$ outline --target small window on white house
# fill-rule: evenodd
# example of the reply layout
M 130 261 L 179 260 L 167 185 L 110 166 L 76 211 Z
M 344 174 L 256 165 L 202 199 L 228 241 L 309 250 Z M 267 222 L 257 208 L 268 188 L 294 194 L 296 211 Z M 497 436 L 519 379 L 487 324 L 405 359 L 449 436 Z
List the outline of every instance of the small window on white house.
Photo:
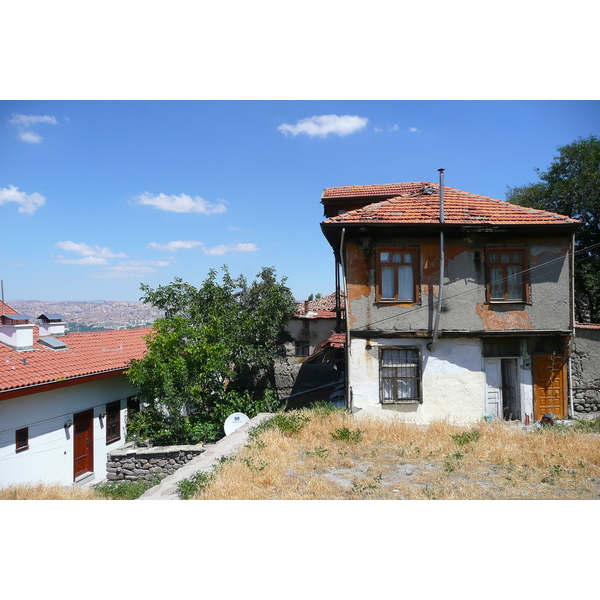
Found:
M 28 437 L 28 427 L 26 427 L 16 431 L 15 440 L 15 451 L 18 453 L 26 450 L 29 448 Z
M 120 400 L 106 405 L 106 444 L 108 444 L 120 440 L 121 436 L 120 429 Z
M 404 347 L 400 348 L 382 348 L 380 356 L 380 398 L 382 404 L 409 404 L 422 403 L 421 386 L 421 357 L 419 348 Z

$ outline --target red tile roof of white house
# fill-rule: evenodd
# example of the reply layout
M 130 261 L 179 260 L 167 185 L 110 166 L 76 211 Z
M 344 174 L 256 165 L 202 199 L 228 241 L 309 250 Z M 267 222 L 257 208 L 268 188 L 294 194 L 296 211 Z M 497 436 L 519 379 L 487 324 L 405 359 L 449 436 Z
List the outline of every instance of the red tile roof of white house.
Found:
M 18 351 L 0 342 L 0 399 L 41 391 L 39 386 L 49 386 L 53 384 L 57 387 L 81 378 L 117 375 L 126 370 L 132 359 L 139 359 L 144 356 L 146 349 L 146 337 L 152 332 L 152 328 L 73 333 L 62 335 L 58 339 L 66 345 L 64 349 L 55 350 L 40 342 L 38 328 L 34 326 L 32 350 Z M 12 308 L 4 304 L 4 315 L 17 314 Z
M 440 202 L 439 185 L 428 182 L 413 182 L 372 186 L 356 186 L 325 188 L 321 201 L 327 206 L 328 199 L 348 198 L 360 200 L 362 206 L 331 217 L 322 223 L 327 224 L 345 224 L 360 223 L 383 224 L 440 224 Z M 577 225 L 579 221 L 563 215 L 530 208 L 444 186 L 444 222 L 449 225 Z M 373 203 L 369 203 L 368 198 L 373 196 Z M 341 208 L 344 204 L 339 202 L 335 204 Z

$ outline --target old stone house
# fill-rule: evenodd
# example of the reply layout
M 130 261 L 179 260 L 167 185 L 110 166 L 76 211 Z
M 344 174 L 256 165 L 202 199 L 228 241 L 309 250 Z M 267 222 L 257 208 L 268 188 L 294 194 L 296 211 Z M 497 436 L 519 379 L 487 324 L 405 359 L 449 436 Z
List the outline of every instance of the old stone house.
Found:
M 562 215 L 526 208 L 443 185 L 443 170 L 438 181 L 325 188 L 321 200 L 326 218 L 320 227 L 333 250 L 346 298 L 347 403 L 355 413 L 397 417 L 424 424 L 440 417 L 464 423 L 482 418 L 519 420 L 528 423 L 551 411 L 561 419 L 570 415 L 569 368 L 574 331 L 573 300 L 573 250 L 578 221 Z

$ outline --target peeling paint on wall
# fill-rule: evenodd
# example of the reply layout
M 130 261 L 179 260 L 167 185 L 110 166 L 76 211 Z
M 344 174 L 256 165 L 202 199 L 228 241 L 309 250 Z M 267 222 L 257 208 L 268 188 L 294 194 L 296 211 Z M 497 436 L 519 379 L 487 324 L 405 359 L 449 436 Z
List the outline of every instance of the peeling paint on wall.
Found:
M 476 312 L 482 319 L 484 330 L 488 331 L 515 330 L 526 330 L 535 329 L 535 325 L 531 321 L 529 316 L 525 310 L 521 309 L 513 309 L 499 305 L 489 305 L 479 301 L 476 305 Z

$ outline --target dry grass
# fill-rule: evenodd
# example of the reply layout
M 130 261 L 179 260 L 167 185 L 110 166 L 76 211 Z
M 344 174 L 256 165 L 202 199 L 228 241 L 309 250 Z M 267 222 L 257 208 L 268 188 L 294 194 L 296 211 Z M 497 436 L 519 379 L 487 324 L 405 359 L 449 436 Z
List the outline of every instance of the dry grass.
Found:
M 72 486 L 65 486 L 58 484 L 51 484 L 40 482 L 36 483 L 13 485 L 0 488 L 0 500 L 95 500 L 99 499 L 98 495 L 91 489 L 84 489 Z
M 344 411 L 303 411 L 288 413 L 281 418 L 296 419 L 297 426 L 306 423 L 295 433 L 281 420 L 282 427 L 272 427 L 257 431 L 239 454 L 223 463 L 195 499 L 257 499 L 478 499 L 596 499 L 600 497 L 600 434 L 582 433 L 567 427 L 558 426 L 535 432 L 503 423 L 480 423 L 470 429 L 443 422 L 422 426 L 372 419 L 356 419 Z

